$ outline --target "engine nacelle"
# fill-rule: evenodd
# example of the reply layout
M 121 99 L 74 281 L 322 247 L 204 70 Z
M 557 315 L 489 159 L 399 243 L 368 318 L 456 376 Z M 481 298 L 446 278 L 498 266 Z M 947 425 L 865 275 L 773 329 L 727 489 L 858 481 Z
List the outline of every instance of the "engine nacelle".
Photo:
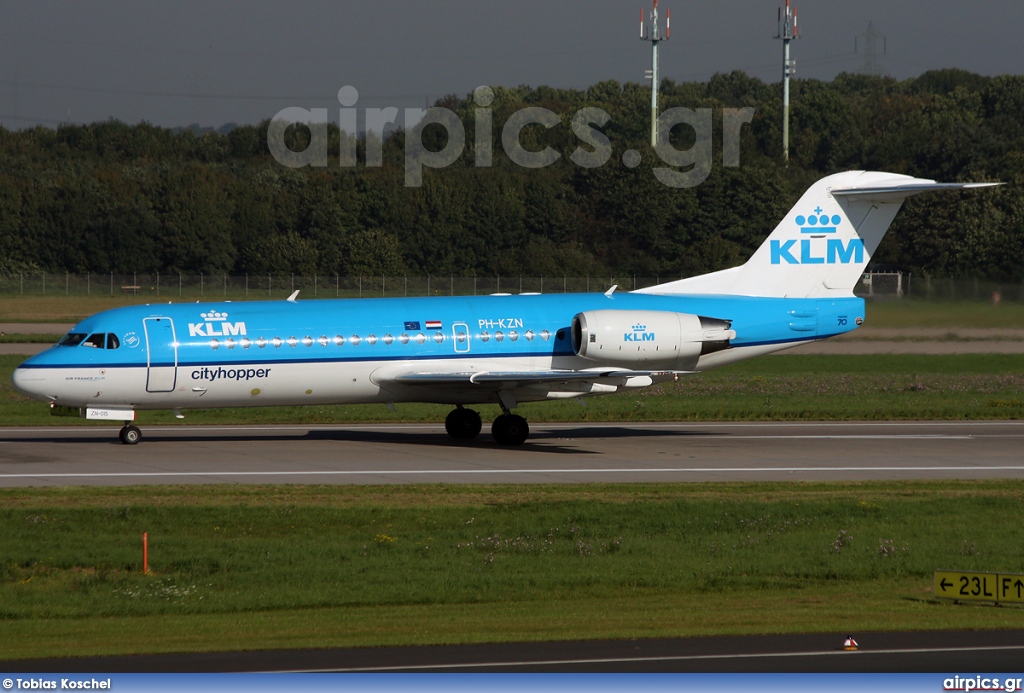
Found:
M 660 311 L 599 310 L 582 312 L 574 316 L 572 323 L 572 345 L 575 353 L 582 358 L 610 364 L 637 366 L 655 366 L 676 370 L 691 370 L 701 355 L 729 348 L 729 341 L 736 336 L 729 321 L 683 313 Z

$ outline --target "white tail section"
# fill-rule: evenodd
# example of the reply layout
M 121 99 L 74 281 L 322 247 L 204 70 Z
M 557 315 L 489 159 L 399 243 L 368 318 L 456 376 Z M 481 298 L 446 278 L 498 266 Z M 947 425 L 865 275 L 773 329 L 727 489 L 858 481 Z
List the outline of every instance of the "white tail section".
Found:
M 743 266 L 638 290 L 643 293 L 670 294 L 707 294 L 773 297 L 810 297 L 849 296 L 906 198 L 919 193 L 935 190 L 952 190 L 999 185 L 995 183 L 962 183 L 944 184 L 903 175 L 880 172 L 851 171 L 824 177 L 809 188 L 767 239 Z

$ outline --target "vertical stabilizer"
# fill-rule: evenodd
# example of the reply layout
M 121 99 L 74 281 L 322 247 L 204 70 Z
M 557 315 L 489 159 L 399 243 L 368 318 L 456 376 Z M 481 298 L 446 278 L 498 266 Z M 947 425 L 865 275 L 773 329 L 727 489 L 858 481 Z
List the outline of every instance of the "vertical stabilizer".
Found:
M 673 294 L 714 294 L 777 297 L 808 297 L 849 296 L 906 198 L 922 192 L 990 186 L 995 183 L 947 184 L 890 173 L 854 171 L 831 175 L 818 181 L 809 188 L 745 265 L 640 290 L 646 293 Z

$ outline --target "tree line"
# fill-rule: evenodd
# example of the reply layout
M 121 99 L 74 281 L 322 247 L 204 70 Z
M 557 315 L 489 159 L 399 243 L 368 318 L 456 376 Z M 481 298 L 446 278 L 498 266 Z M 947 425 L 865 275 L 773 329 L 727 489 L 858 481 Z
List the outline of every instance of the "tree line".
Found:
M 457 113 L 467 132 L 466 152 L 448 167 L 424 170 L 422 187 L 405 186 L 405 131 L 397 130 L 369 144 L 382 155 L 381 166 L 365 166 L 367 138 L 357 138 L 357 166 L 341 166 L 337 156 L 345 134 L 329 125 L 327 167 L 286 168 L 271 156 L 267 143 L 268 123 L 203 133 L 113 122 L 0 132 L 0 274 L 28 271 L 116 273 L 137 272 L 282 275 L 584 276 L 593 275 L 687 276 L 739 264 L 751 254 L 811 182 L 826 174 L 849 169 L 876 169 L 947 181 L 1004 181 L 1009 185 L 979 193 L 922 196 L 910 199 L 874 258 L 873 265 L 922 275 L 1024 281 L 1024 76 L 983 77 L 959 70 L 940 70 L 906 80 L 843 73 L 831 82 L 796 79 L 792 84 L 790 164 L 781 162 L 781 88 L 736 71 L 699 83 L 663 82 L 661 106 L 713 110 L 713 163 L 707 179 L 697 187 L 677 189 L 659 183 L 652 169 L 665 165 L 649 146 L 649 86 L 608 81 L 584 89 L 496 88 L 490 105 L 492 165 L 475 166 L 477 105 L 471 95 L 446 97 L 435 103 Z M 558 114 L 561 126 L 523 128 L 520 141 L 528 152 L 550 147 L 561 156 L 542 169 L 517 166 L 502 150 L 502 124 L 516 111 L 536 105 Z M 600 107 L 612 117 L 600 129 L 611 143 L 612 155 L 605 165 L 585 169 L 568 158 L 581 143 L 570 126 L 572 115 L 584 107 Z M 755 108 L 753 120 L 740 130 L 740 167 L 722 166 L 722 109 Z M 443 149 L 448 135 L 439 125 L 412 132 L 430 152 Z M 673 146 L 684 151 L 695 138 L 686 125 L 672 129 Z M 288 132 L 292 148 L 301 149 L 309 129 L 292 127 Z M 637 167 L 622 162 L 628 149 L 641 154 Z

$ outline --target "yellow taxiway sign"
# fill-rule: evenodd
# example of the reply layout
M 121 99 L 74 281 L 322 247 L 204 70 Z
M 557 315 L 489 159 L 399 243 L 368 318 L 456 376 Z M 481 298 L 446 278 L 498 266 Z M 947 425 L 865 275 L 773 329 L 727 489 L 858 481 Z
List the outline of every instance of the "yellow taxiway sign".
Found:
M 934 593 L 936 598 L 951 599 L 962 601 L 983 601 L 1005 603 L 1024 603 L 1024 575 L 1016 574 L 951 571 L 935 571 L 934 576 Z

